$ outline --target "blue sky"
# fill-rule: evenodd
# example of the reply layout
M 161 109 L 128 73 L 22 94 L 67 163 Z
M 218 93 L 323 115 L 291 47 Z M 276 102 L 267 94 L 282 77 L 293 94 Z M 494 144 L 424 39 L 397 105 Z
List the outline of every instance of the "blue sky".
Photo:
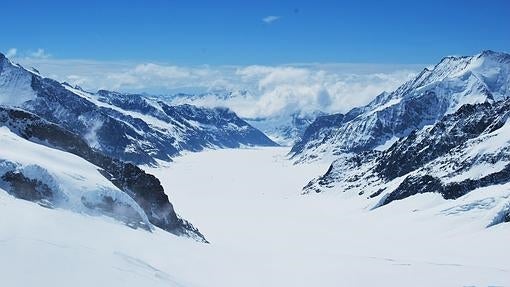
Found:
M 56 58 L 75 59 L 91 59 L 105 61 L 156 61 L 184 65 L 250 65 L 254 64 L 271 65 L 311 62 L 332 63 L 436 63 L 443 55 L 458 54 L 474 54 L 484 48 L 509 52 L 510 0 L 468 1 L 262 1 L 197 1 L 187 0 L 113 1 L 30 1 L 3 1 L 2 6 L 2 39 L 0 43 L 0 51 L 16 48 L 19 53 L 31 53 L 44 48 L 45 54 Z
M 320 110 L 328 112 L 342 112 L 367 103 L 383 91 L 392 91 L 426 67 L 435 64 L 446 55 L 472 55 L 486 49 L 509 52 L 510 0 L 465 1 L 299 1 L 220 1 L 167 0 L 123 1 L 45 1 L 26 0 L 22 1 L 4 1 L 1 6 L 3 28 L 0 44 L 0 50 L 13 60 L 27 67 L 35 67 L 45 76 L 93 91 L 100 89 L 151 94 L 198 93 L 221 90 L 250 92 L 245 96 L 224 102 L 211 99 L 205 105 L 227 105 L 243 117 L 274 116 L 308 110 Z

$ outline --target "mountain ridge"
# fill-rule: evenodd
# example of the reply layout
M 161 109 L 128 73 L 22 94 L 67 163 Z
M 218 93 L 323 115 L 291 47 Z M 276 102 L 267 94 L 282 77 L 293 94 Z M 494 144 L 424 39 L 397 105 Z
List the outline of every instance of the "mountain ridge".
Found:
M 374 149 L 395 138 L 401 138 L 408 135 L 411 131 L 433 124 L 446 114 L 453 112 L 464 104 L 500 100 L 510 95 L 510 54 L 487 50 L 473 56 L 445 57 L 431 69 L 426 68 L 413 79 L 405 83 L 391 93 L 382 93 L 366 106 L 355 108 L 344 115 L 337 115 L 336 120 L 332 115 L 330 120 L 334 125 L 316 129 L 311 125 L 309 130 L 304 133 L 309 135 L 295 144 L 291 151 L 291 158 L 297 162 L 304 162 L 328 155 L 337 155 L 348 152 L 360 152 Z
M 20 137 L 36 144 L 75 155 L 97 166 L 99 173 L 136 202 L 147 216 L 149 222 L 162 229 L 177 235 L 185 235 L 206 242 L 205 237 L 192 225 L 178 216 L 174 210 L 158 179 L 132 164 L 123 162 L 105 155 L 91 148 L 83 139 L 69 131 L 34 114 L 20 109 L 7 108 L 0 106 L 0 126 L 7 128 L 13 133 Z M 31 179 L 31 175 L 24 174 L 22 169 L 12 169 L 16 174 Z M 37 197 L 26 197 L 22 199 L 38 202 L 41 199 Z M 11 193 L 17 197 L 19 190 L 13 186 Z M 115 217 L 120 214 L 111 211 L 111 216 Z M 49 189 L 50 195 L 56 191 Z M 55 204 L 50 200 L 51 205 Z M 40 168 L 45 169 L 42 165 Z

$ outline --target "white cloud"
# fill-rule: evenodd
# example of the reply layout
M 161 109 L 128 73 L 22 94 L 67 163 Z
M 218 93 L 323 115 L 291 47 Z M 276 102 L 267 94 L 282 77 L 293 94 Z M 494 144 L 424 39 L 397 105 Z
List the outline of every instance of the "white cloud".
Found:
M 248 85 L 257 85 L 250 90 L 257 95 L 253 103 L 253 107 L 248 110 L 238 111 L 248 117 L 270 116 L 277 114 L 284 114 L 320 110 L 328 112 L 345 112 L 354 107 L 366 104 L 381 92 L 393 90 L 409 78 L 415 73 L 416 69 L 397 69 L 385 72 L 377 71 L 387 67 L 378 67 L 374 66 L 372 72 L 354 73 L 340 65 L 330 66 L 326 69 L 318 65 L 309 65 L 305 66 L 277 66 L 273 67 L 263 66 L 250 66 L 238 69 L 235 73 L 240 76 L 240 82 Z
M 153 94 L 171 94 L 179 92 L 204 92 L 216 90 L 229 90 L 235 92 L 228 100 L 213 96 L 207 96 L 193 103 L 206 106 L 227 106 L 242 116 L 253 118 L 319 110 L 327 112 L 345 112 L 354 107 L 365 104 L 384 91 L 392 91 L 421 69 L 424 65 L 344 64 L 298 64 L 271 66 L 256 65 L 248 66 L 180 66 L 156 63 L 107 62 L 84 60 L 69 60 L 50 58 L 26 57 L 15 59 L 28 67 L 36 67 L 43 75 L 75 85 L 79 85 L 88 90 L 107 89 L 128 92 L 145 92 Z
M 39 48 L 34 52 L 30 53 L 29 56 L 33 58 L 46 59 L 50 57 L 52 55 L 47 54 L 44 49 Z
M 80 86 L 88 82 L 90 80 L 86 77 L 77 75 L 70 75 L 68 76 L 67 77 L 67 82 L 71 82 L 75 85 L 80 85 Z
M 112 87 L 116 89 L 136 89 L 140 90 L 146 88 L 152 90 L 156 89 L 167 90 L 173 90 L 181 88 L 186 88 L 194 86 L 199 87 L 212 87 L 216 85 L 214 82 L 220 79 L 221 75 L 219 72 L 207 67 L 183 67 L 171 65 L 165 65 L 150 63 L 137 64 L 132 67 L 122 71 L 113 71 L 108 73 L 107 78 L 111 80 Z
M 267 16 L 263 18 L 262 21 L 266 23 L 266 24 L 270 24 L 282 18 L 279 16 Z
M 6 52 L 5 56 L 8 58 L 13 58 L 15 57 L 17 53 L 17 49 L 15 48 L 11 48 Z

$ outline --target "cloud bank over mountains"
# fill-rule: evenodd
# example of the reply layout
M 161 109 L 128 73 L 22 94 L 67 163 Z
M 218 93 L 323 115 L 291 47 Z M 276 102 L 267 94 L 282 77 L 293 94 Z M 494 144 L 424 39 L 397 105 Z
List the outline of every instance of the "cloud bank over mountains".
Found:
M 61 59 L 53 57 L 41 49 L 23 56 L 14 48 L 7 52 L 13 60 L 27 67 L 33 67 L 40 71 L 42 75 L 77 85 L 91 91 L 99 89 L 166 95 L 182 92 L 187 93 L 205 93 L 213 91 L 233 91 L 233 96 L 227 99 L 211 95 L 199 98 L 194 104 L 209 106 L 227 106 L 242 116 L 248 118 L 268 117 L 319 110 L 330 113 L 347 111 L 353 107 L 362 105 L 367 103 L 381 92 L 393 90 L 421 70 L 426 65 L 358 64 L 336 63 L 332 64 L 310 63 L 305 64 L 230 66 L 180 66 L 162 63 L 83 60 L 73 59 Z

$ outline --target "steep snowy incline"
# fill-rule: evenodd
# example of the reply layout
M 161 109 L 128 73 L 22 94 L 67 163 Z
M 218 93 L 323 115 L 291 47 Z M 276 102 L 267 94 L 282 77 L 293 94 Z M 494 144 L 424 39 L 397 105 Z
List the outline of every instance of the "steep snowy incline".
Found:
M 35 115 L 19 109 L 0 107 L 0 125 L 9 129 L 24 140 L 31 141 L 36 149 L 46 147 L 50 150 L 65 151 L 77 157 L 82 161 L 87 161 L 96 166 L 104 180 L 108 180 L 126 195 L 130 196 L 143 210 L 152 224 L 174 234 L 188 236 L 200 240 L 205 240 L 202 234 L 188 222 L 177 215 L 174 210 L 173 206 L 157 178 L 132 164 L 123 162 L 105 155 L 98 151 L 93 149 L 81 138 L 58 125 L 49 122 Z M 11 183 L 9 191 L 21 198 L 37 202 L 42 200 L 51 201 L 57 199 L 50 196 L 42 196 L 46 194 L 52 195 L 52 189 L 42 182 L 35 182 L 23 175 L 21 170 L 12 170 L 16 167 L 10 164 L 10 168 L 5 173 L 0 173 L 0 177 L 5 176 L 5 180 Z M 112 200 L 105 198 L 105 202 L 100 206 L 104 214 L 124 215 L 123 209 Z M 24 146 L 20 146 L 17 152 L 26 155 L 26 160 L 30 161 L 30 155 L 35 151 Z M 59 158 L 55 157 L 55 164 L 59 164 Z M 54 185 L 62 184 L 57 180 Z M 79 196 L 78 192 L 72 196 Z M 92 186 L 95 181 L 91 181 Z
M 30 142 L 13 133 L 7 127 L 0 127 L 0 186 L 20 198 L 38 202 L 43 205 L 97 215 L 107 215 L 125 222 L 134 227 L 141 227 L 152 230 L 152 226 L 142 208 L 127 194 L 122 191 L 101 175 L 99 168 L 77 156 Z
M 371 103 L 365 106 L 353 109 L 344 115 L 335 115 L 329 122 L 335 123 L 331 125 L 311 125 L 305 132 L 306 136 L 294 146 L 291 152 L 295 161 L 301 162 L 332 155 L 338 155 L 343 153 L 368 151 L 380 146 L 389 146 L 386 142 L 406 136 L 412 131 L 433 124 L 446 114 L 452 113 L 465 104 L 497 101 L 510 96 L 510 54 L 489 51 L 485 51 L 477 55 L 468 57 L 446 57 L 432 69 L 424 69 L 418 76 L 404 84 L 392 93 L 383 93 L 375 98 Z
M 31 88 L 32 74 L 10 62 L 4 55 L 0 53 L 0 98 L 2 103 L 9 105 L 19 105 L 27 101 L 35 99 L 36 95 L 35 91 Z M 12 68 L 17 67 L 19 68 Z

